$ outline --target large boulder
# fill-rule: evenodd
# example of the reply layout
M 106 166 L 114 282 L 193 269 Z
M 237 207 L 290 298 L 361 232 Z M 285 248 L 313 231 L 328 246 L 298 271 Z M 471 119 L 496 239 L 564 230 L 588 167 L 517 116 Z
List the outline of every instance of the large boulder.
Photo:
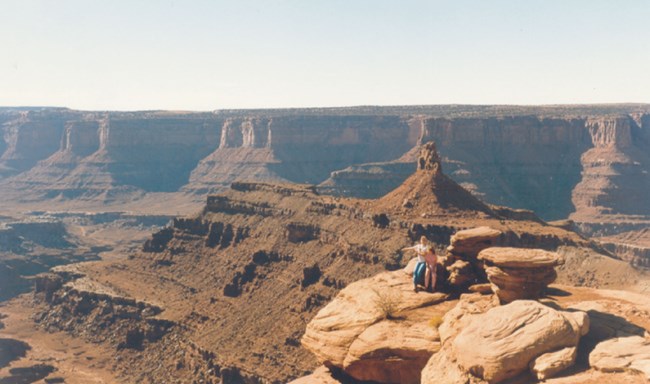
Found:
M 481 250 L 495 246 L 501 236 L 502 232 L 486 226 L 474 228 L 460 231 L 454 234 L 450 240 L 451 245 L 447 249 L 448 253 L 441 261 L 447 272 L 447 284 L 452 287 L 463 288 L 473 284 L 478 284 L 487 282 L 486 276 L 483 267 L 483 263 L 477 260 L 477 256 Z
M 570 349 L 551 356 L 544 355 L 569 348 L 576 348 L 581 337 L 588 332 L 589 324 L 587 313 L 581 312 L 564 312 L 555 310 L 535 301 L 519 300 L 509 304 L 492 308 L 483 314 L 473 315 L 464 327 L 456 328 L 445 326 L 444 329 L 458 329 L 457 335 L 444 334 L 442 350 L 431 358 L 422 372 L 422 383 L 467 383 L 472 376 L 492 383 L 497 383 L 516 376 L 532 368 L 534 374 L 546 378 L 573 364 L 576 356 Z M 547 362 L 550 357 L 565 360 L 561 361 L 555 360 L 552 365 Z M 452 319 L 450 312 L 445 318 L 445 323 Z
M 449 253 L 467 259 L 475 259 L 479 252 L 484 249 L 497 245 L 497 242 L 502 233 L 501 231 L 485 226 L 459 231 L 452 236 L 450 240 L 450 245 L 447 249 Z
M 425 366 L 431 355 L 440 349 L 440 339 L 436 328 L 425 322 L 414 322 L 413 321 L 382 321 L 371 326 L 361 333 L 355 341 L 351 344 L 343 366 L 346 373 L 359 380 L 376 381 L 391 383 L 418 383 L 420 378 L 420 370 Z
M 577 346 L 568 347 L 541 355 L 530 362 L 529 366 L 532 373 L 540 380 L 545 380 L 556 375 L 558 373 L 574 365 L 577 355 Z
M 635 371 L 643 373 L 649 382 L 650 380 L 650 340 L 640 336 L 631 336 L 627 337 L 615 338 L 600 342 L 589 355 L 589 365 L 603 372 L 612 372 Z
M 334 300 L 320 311 L 308 325 L 301 343 L 315 355 L 320 362 L 328 367 L 336 367 L 357 380 L 368 380 L 385 383 L 419 383 L 419 373 L 433 353 L 439 350 L 440 346 L 437 330 L 428 323 L 436 309 L 433 305 L 445 300 L 447 295 L 439 293 L 414 292 L 410 276 L 402 270 L 391 272 L 387 272 L 351 284 L 341 291 Z
M 528 249 L 504 247 L 493 247 L 482 250 L 477 258 L 485 263 L 485 271 L 494 291 L 502 303 L 508 303 L 520 299 L 536 299 L 541 297 L 549 284 L 558 277 L 554 267 L 565 263 L 559 254 L 539 249 Z

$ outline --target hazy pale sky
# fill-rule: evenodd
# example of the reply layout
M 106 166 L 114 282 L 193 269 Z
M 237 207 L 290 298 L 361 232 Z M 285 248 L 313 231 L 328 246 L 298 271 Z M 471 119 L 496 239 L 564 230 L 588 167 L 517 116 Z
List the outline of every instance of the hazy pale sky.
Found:
M 63 106 L 78 109 L 169 109 L 206 110 L 233 108 L 427 104 L 521 104 L 650 102 L 650 0 L 453 0 L 443 1 L 393 0 L 250 0 L 1 0 L 0 5 L 0 106 L 34 105 Z

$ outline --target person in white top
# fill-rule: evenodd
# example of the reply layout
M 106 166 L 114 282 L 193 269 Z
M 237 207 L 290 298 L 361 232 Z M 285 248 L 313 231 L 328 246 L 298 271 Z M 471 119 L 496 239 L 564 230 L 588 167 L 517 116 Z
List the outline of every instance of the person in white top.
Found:
M 437 257 L 432 247 L 425 236 L 422 236 L 419 243 L 402 249 L 403 251 L 412 250 L 416 252 L 417 256 L 417 262 L 413 274 L 414 289 L 417 293 L 421 284 L 426 290 L 431 291 L 435 289 L 436 277 Z

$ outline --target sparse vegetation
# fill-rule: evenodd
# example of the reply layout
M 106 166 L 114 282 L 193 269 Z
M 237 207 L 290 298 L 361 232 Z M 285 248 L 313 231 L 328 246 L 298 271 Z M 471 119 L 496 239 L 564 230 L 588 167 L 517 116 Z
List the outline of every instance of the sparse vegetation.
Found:
M 443 321 L 443 317 L 440 315 L 435 315 L 429 320 L 428 324 L 433 328 L 437 328 L 441 325 Z
M 381 292 L 373 288 L 373 291 L 377 297 L 374 302 L 377 309 L 381 314 L 383 319 L 387 319 L 392 320 L 400 318 L 397 315 L 399 311 L 399 299 L 396 295 L 391 292 Z

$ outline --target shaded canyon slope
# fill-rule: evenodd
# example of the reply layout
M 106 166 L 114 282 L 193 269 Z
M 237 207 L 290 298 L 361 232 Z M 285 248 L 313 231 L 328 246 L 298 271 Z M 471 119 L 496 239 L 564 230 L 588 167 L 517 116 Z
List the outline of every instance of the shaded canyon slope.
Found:
M 84 112 L 65 109 L 0 109 L 0 186 L 3 208 L 29 207 L 110 207 L 140 201 L 145 207 L 157 193 L 170 204 L 192 202 L 197 208 L 206 194 L 223 191 L 235 180 L 317 183 L 322 193 L 367 198 L 381 197 L 411 176 L 418 146 L 425 141 L 436 141 L 446 171 L 451 178 L 488 203 L 532 210 L 545 221 L 572 218 L 586 234 L 611 237 L 624 232 L 627 243 L 650 224 L 650 105 L 625 105 L 525 107 L 507 106 L 424 106 L 191 112 Z

